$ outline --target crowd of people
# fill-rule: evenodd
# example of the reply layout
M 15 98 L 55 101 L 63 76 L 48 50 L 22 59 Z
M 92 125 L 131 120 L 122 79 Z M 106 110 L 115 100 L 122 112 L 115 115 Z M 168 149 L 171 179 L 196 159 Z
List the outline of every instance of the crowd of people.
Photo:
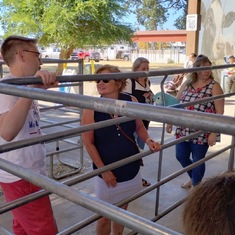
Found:
M 93 169 L 98 169 L 115 162 L 129 157 L 143 151 L 146 145 L 153 153 L 161 150 L 161 144 L 157 141 L 152 139 L 148 133 L 149 121 L 138 119 L 82 133 L 83 143 L 93 163 Z M 39 109 L 36 100 L 0 94 L 0 144 L 41 136 Z M 30 85 L 37 88 L 46 89 L 58 86 L 55 74 L 41 68 L 42 63 L 35 39 L 12 35 L 5 39 L 1 47 L 1 53 L 5 62 L 9 66 L 10 74 L 3 79 L 32 76 L 41 77 L 42 85 Z M 149 186 L 150 182 L 141 176 L 140 166 L 143 166 L 143 161 L 138 160 L 105 172 L 95 177 L 95 196 L 104 201 L 114 204 L 142 190 L 143 186 Z M 52 235 L 58 232 L 57 226 L 54 218 L 51 203 L 48 195 L 13 210 L 13 230 L 15 235 Z M 144 104 L 153 104 L 153 94 L 148 76 L 131 79 L 113 80 L 96 79 L 96 87 L 100 97 L 131 102 L 138 102 Z M 195 133 L 197 130 L 184 126 L 176 126 L 175 135 L 177 139 L 189 136 L 188 140 L 176 144 L 175 151 L 176 158 L 183 168 L 202 159 L 206 156 L 209 146 L 213 146 L 220 141 L 220 133 L 206 132 L 194 138 L 190 138 L 190 134 Z M 199 72 L 186 73 L 176 97 L 180 103 L 186 103 L 213 96 L 224 94 L 219 83 L 215 81 L 211 70 L 204 70 Z M 43 175 L 46 175 L 45 156 L 46 156 L 45 145 L 40 143 L 18 150 L 14 150 L 0 154 L 0 158 L 4 159 Z M 0 169 L 0 184 L 7 202 L 12 201 L 40 190 L 41 188 L 16 176 Z M 204 200 L 203 196 L 209 184 L 212 189 L 213 183 L 201 183 L 205 172 L 205 162 L 188 171 L 189 181 L 182 184 L 182 188 L 188 189 L 192 187 L 195 192 L 193 196 L 200 195 L 200 201 Z M 197 235 L 202 234 L 213 234 L 204 232 L 199 233 L 191 232 L 198 229 L 192 219 L 198 220 L 196 214 L 200 217 L 200 213 L 191 213 L 191 207 L 197 208 L 197 201 L 190 196 L 185 208 L 184 223 L 187 234 Z M 197 112 L 224 114 L 224 99 L 220 99 L 187 106 L 185 109 Z M 107 113 L 85 109 L 82 116 L 81 126 L 121 117 L 115 113 Z M 97 221 L 96 231 L 98 235 L 115 234 L 122 234 L 124 229 L 122 225 L 103 217 Z M 212 66 L 211 60 L 206 56 L 191 53 L 186 67 L 197 67 Z M 148 72 L 150 63 L 147 58 L 139 57 L 134 62 L 132 68 L 133 72 L 139 71 Z M 107 64 L 96 69 L 96 74 L 109 74 L 122 72 L 118 67 Z M 230 188 L 223 189 L 233 193 L 232 181 L 233 177 L 219 178 L 217 185 L 226 183 Z M 172 124 L 166 124 L 166 132 L 171 133 L 173 129 Z M 227 205 L 233 205 L 233 196 L 228 194 L 229 201 Z M 235 63 L 235 57 L 230 57 L 230 63 Z M 128 204 L 121 207 L 127 211 Z M 226 229 L 229 230 L 233 225 L 228 224 Z M 232 69 L 229 75 L 234 76 Z M 233 215 L 230 209 L 229 214 Z

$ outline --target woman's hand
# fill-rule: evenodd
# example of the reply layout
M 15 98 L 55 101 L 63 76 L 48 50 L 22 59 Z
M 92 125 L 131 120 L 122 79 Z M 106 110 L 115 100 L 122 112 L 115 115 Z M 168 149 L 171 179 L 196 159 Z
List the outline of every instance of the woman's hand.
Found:
M 112 171 L 108 171 L 103 173 L 102 172 L 102 177 L 108 187 L 115 187 L 117 184 L 116 178 L 113 173 Z
M 172 124 L 166 124 L 166 128 L 165 128 L 167 133 L 171 133 L 172 131 Z
M 157 142 L 156 142 L 153 140 L 149 138 L 146 140 L 146 143 L 151 150 L 155 152 L 159 151 L 161 148 L 161 144 Z
M 210 133 L 209 137 L 208 138 L 208 145 L 211 146 L 212 146 L 216 144 L 216 140 L 217 134 L 215 133 Z

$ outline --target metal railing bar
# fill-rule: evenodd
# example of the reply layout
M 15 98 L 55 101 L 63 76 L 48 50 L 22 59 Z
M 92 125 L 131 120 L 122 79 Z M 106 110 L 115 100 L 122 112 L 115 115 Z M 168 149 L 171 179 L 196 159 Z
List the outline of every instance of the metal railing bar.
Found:
M 116 79 L 123 79 L 130 78 L 143 77 L 160 76 L 176 74 L 183 73 L 187 73 L 201 71 L 208 70 L 221 69 L 235 67 L 234 63 L 228 65 L 208 66 L 204 67 L 190 68 L 184 69 L 186 68 L 179 69 L 159 70 L 155 71 L 135 72 L 120 73 L 104 74 L 87 74 L 69 75 L 57 76 L 57 80 L 61 83 L 71 82 L 92 81 L 103 79 L 111 80 Z M 18 78 L 5 79 L 0 82 L 1 83 L 5 83 L 17 85 L 22 85 L 41 84 L 42 82 L 41 78 L 37 77 L 29 76 L 30 77 Z
M 70 83 L 70 82 L 58 85 L 57 87 L 69 87 L 78 86 L 82 86 L 83 81 L 76 83 Z
M 81 148 L 80 146 L 75 146 L 77 147 L 72 147 L 60 150 L 51 152 L 48 152 L 46 155 L 47 157 L 51 155 L 56 155 L 54 154 L 62 153 L 75 150 Z
M 75 176 L 75 177 L 65 181 L 63 181 L 63 183 L 70 186 L 84 181 L 89 179 L 106 171 L 111 170 L 113 169 L 129 163 L 140 159 L 153 153 L 151 150 L 148 150 L 132 156 L 128 158 L 124 159 L 121 160 L 105 166 L 103 167 L 92 171 L 80 176 Z M 183 138 L 172 141 L 162 146 L 162 148 L 166 148 L 172 146 L 181 141 L 184 141 L 189 138 L 187 137 L 183 137 Z M 37 197 L 37 195 L 32 194 L 30 195 L 34 195 L 34 200 L 40 197 L 45 195 L 49 194 L 49 192 L 45 192 L 45 194 L 41 194 L 39 193 L 41 196 Z M 191 138 L 195 137 L 201 133 L 202 132 L 198 132 L 190 135 L 190 139 Z M 4 208 L 6 208 L 6 206 L 1 207 L 0 205 L 0 214 L 4 212 L 7 212 L 2 210 Z M 32 198 L 27 196 L 23 198 L 29 198 L 30 201 L 31 199 Z M 15 200 L 12 204 L 16 204 L 14 202 L 19 200 Z M 10 208 L 8 207 L 9 210 L 15 208 Z M 184 170 L 183 174 L 185 172 Z
M 50 156 L 50 176 L 51 178 L 56 179 L 58 180 L 67 176 L 70 176 L 76 173 L 78 173 L 82 170 L 83 166 L 79 161 L 76 165 L 66 161 L 62 161 L 58 155 L 58 159 L 59 163 L 60 163 L 64 165 L 68 166 L 74 169 L 73 171 L 68 171 L 70 172 L 65 173 L 55 176 L 54 171 L 54 157 L 52 153 Z
M 81 111 L 80 110 L 72 109 L 69 108 L 65 105 L 57 104 L 53 106 L 49 106 L 48 108 L 48 106 L 44 106 L 40 104 L 40 106 L 44 107 L 45 108 L 40 108 L 40 112 L 50 111 L 51 110 L 55 110 L 57 109 L 59 111 L 63 111 L 63 112 L 65 111 L 74 113 L 81 114 Z
M 41 129 L 49 128 L 58 126 L 62 126 L 70 128 L 74 128 L 74 126 L 68 125 L 67 124 L 75 123 L 76 122 L 80 122 L 81 120 L 81 118 L 79 118 L 75 119 L 62 122 L 58 122 L 42 118 L 41 117 L 40 122 L 43 122 L 50 123 L 50 125 L 45 125 L 41 126 Z
M 182 108 L 186 107 L 190 105 L 201 104 L 206 103 L 206 102 L 220 99 L 228 97 L 233 96 L 235 95 L 235 92 L 232 92 L 230 93 L 219 95 L 214 96 L 205 98 L 198 100 L 185 103 L 179 104 L 171 105 L 171 107 L 178 108 Z M 164 95 L 163 97 L 165 97 Z
M 154 223 L 142 217 L 133 214 L 127 211 L 122 209 L 103 201 L 81 192 L 59 182 L 55 182 L 55 181 L 45 176 L 39 175 L 32 171 L 19 166 L 1 159 L 0 160 L 1 169 L 17 175 L 17 176 L 33 183 L 37 185 L 42 188 L 44 188 L 53 193 L 76 204 L 84 207 L 99 214 L 112 220 L 122 224 L 127 227 L 142 234 L 150 235 L 163 234 L 180 234 L 170 229 Z
M 226 151 L 230 148 L 231 148 L 231 145 L 222 149 L 218 152 L 209 155 L 200 161 L 199 163 L 197 162 L 172 174 L 172 175 L 166 177 L 160 181 L 150 186 L 131 196 L 126 199 L 123 200 L 116 204 L 118 206 L 122 206 L 138 198 L 168 182 L 180 175 L 195 167 L 196 166 L 217 156 L 217 153 L 221 154 L 222 153 Z M 85 220 L 80 223 L 78 223 L 65 230 L 64 229 L 64 233 L 60 233 L 60 235 L 66 235 L 73 231 L 73 232 L 79 230 L 100 218 L 102 216 L 98 215 L 92 215 Z M 181 201 L 182 203 L 186 200 L 184 198 L 176 203 L 177 207 L 179 206 Z M 170 208 L 169 208 L 162 212 L 163 213 L 168 213 L 170 212 Z M 171 210 L 175 209 L 173 206 Z M 153 218 L 158 218 L 157 216 Z
M 115 113 L 119 115 L 132 117 L 135 118 L 137 117 L 143 120 L 148 120 L 167 123 L 182 126 L 186 126 L 197 129 L 232 135 L 235 133 L 235 120 L 234 118 L 217 114 L 190 111 L 181 109 L 174 109 L 176 108 L 140 104 L 135 102 L 131 102 L 102 98 L 71 94 L 54 91 L 45 91 L 41 89 L 15 86 L 14 85 L 0 84 L 0 92 L 6 94 L 20 96 L 29 98 L 33 97 L 40 100 L 48 100 L 54 102 L 66 104 L 72 106 L 77 106 L 81 108 L 86 108 L 108 113 Z M 143 112 L 144 109 L 147 112 Z
M 175 209 L 180 206 L 187 200 L 187 196 L 185 196 L 185 197 L 179 200 L 164 210 L 159 214 L 153 218 L 152 217 L 151 221 L 155 222 L 162 218 L 169 213 Z
M 162 179 L 158 182 L 149 186 L 141 191 L 148 192 L 149 192 L 157 187 L 158 187 L 177 177 L 182 174 L 185 173 L 195 167 L 209 160 L 226 151 L 232 147 L 232 145 L 229 145 L 221 149 L 214 153 L 210 154 L 204 158 L 182 169 L 173 173 Z
M 231 96 L 231 95 L 232 94 L 228 95 Z M 212 98 L 215 99 L 215 97 Z
M 59 110 L 69 112 L 76 113 L 81 115 L 81 110 L 71 109 L 66 106 L 63 107 Z M 79 107 L 78 106 L 78 108 L 79 108 Z
M 15 202 L 8 203 L 8 205 L 2 206 L 0 210 L 0 214 L 15 208 L 23 203 L 24 204 L 31 201 L 51 193 L 45 190 L 40 190 L 42 191 L 27 196 L 23 198 L 13 201 Z M 166 183 L 176 177 L 182 174 L 196 166 L 200 164 L 201 164 L 201 162 L 197 162 L 192 165 L 189 166 L 180 170 L 173 174 L 168 177 L 165 177 L 162 181 L 155 184 L 153 184 L 157 187 L 162 186 L 161 185 Z M 117 204 L 121 206 L 129 202 L 134 200 L 148 192 L 153 191 L 149 187 L 145 189 L 144 189 L 139 193 L 132 196 L 127 199 L 129 200 L 125 200 Z M 80 176 L 79 177 L 75 177 L 75 178 L 64 181 L 64 183 L 68 185 L 72 185 L 82 181 L 81 178 L 84 178 Z M 86 223 L 84 226 L 85 226 L 93 222 L 99 218 L 101 217 L 99 215 L 95 215 L 93 216 L 88 218 L 88 221 L 92 221 L 90 222 L 86 222 L 86 220 L 82 223 Z M 211 159 L 214 155 L 216 156 L 218 152 L 216 154 L 210 155 L 205 158 L 204 158 L 202 162 Z M 224 148 L 219 151 L 219 154 L 227 150 L 231 147 L 231 145 L 229 146 Z M 74 225 L 76 229 L 74 230 L 76 231 L 82 228 L 79 222 L 79 226 L 78 224 Z M 28 201 L 26 203 L 25 199 L 26 200 Z M 66 233 L 64 234 L 68 234 L 70 233 Z M 166 144 L 169 145 L 170 143 Z M 94 170 L 96 171 L 100 170 L 98 169 L 99 170 Z M 105 167 L 108 168 L 108 167 L 109 166 Z M 89 175 L 89 174 L 90 173 L 86 174 Z M 155 188 L 156 187 L 152 188 L 155 189 Z M 89 178 L 91 177 L 86 177 Z
M 129 121 L 134 119 L 127 117 L 120 117 L 120 118 L 108 120 L 109 121 L 104 121 L 92 124 L 86 125 L 76 128 L 68 130 L 58 132 L 45 135 L 29 139 L 22 140 L 4 144 L 0 146 L 0 153 L 1 153 L 13 150 L 24 147 L 29 146 L 33 144 L 51 142 L 55 140 L 58 140 L 62 138 L 66 138 L 69 136 L 76 136 L 81 133 L 87 131 L 96 129 L 112 125 Z
M 1 226 L 0 227 L 0 234 L 3 235 L 15 235 L 11 233 Z
M 45 111 L 57 109 L 60 110 L 60 108 L 65 107 L 65 105 L 57 104 L 59 105 L 49 106 L 50 107 L 40 104 L 40 112 L 45 112 Z
M 205 158 L 199 163 L 195 163 L 174 173 L 169 176 L 166 177 L 160 181 L 154 184 L 154 187 L 150 187 L 154 189 L 149 188 L 150 186 L 131 196 L 126 199 L 123 200 L 116 204 L 118 206 L 122 206 L 138 198 L 160 186 L 170 181 L 180 175 L 184 173 L 205 161 L 207 161 L 214 157 L 218 156 L 217 155 L 216 153 L 210 155 Z M 77 231 L 94 222 L 102 216 L 96 214 L 89 217 L 83 221 L 74 225 L 59 233 L 59 235 L 64 235 L 71 234 L 71 232 L 73 232 Z M 228 150 L 231 146 L 231 145 L 220 150 L 219 153 L 220 154 Z M 178 202 L 174 204 L 176 207 L 180 206 L 180 201 L 182 204 L 185 200 L 185 198 L 178 201 Z M 165 210 L 160 214 L 165 213 L 165 214 L 170 212 L 170 207 Z M 152 219 L 158 218 L 158 216 L 156 216 Z M 172 207 L 173 211 L 174 207 Z
M 187 197 L 186 195 L 185 197 L 179 200 L 167 208 L 159 214 L 151 219 L 151 221 L 155 222 L 163 217 L 175 209 L 180 206 L 186 201 Z M 128 235 L 136 235 L 137 233 L 133 231 L 127 234 Z
M 163 153 L 163 149 L 161 149 L 159 153 L 158 165 L 157 172 L 157 181 L 160 181 L 162 172 L 162 165 Z M 159 186 L 156 190 L 156 197 L 155 210 L 155 214 L 158 213 L 160 200 L 160 188 Z M 163 103 L 163 106 L 165 106 L 166 102 L 166 97 L 165 97 L 163 92 L 164 90 L 164 81 L 167 79 L 168 75 L 165 75 L 160 84 L 160 86 L 162 93 L 161 95 Z M 161 140 L 161 144 L 164 144 L 165 132 L 165 123 L 162 123 L 162 129 Z
M 228 165 L 228 170 L 230 171 L 234 170 L 234 159 L 235 147 L 234 149 L 235 145 L 235 137 L 234 135 L 232 136 L 231 145 L 233 146 L 230 151 Z
M 67 143 L 74 145 L 79 145 L 81 147 L 80 145 L 82 145 L 78 142 L 80 142 L 80 140 L 76 141 L 76 142 L 70 139 L 62 139 L 59 141 Z
M 139 195 L 136 194 L 128 198 L 128 201 L 127 200 L 123 200 L 123 205 L 126 203 L 130 202 L 129 200 L 134 200 L 143 195 L 166 183 L 171 180 L 182 174 L 206 161 L 207 161 L 216 156 L 226 151 L 232 147 L 232 145 L 228 145 L 228 146 L 223 148 L 216 152 L 209 155 L 195 163 L 192 164 L 166 177 L 160 181 L 142 190 L 137 194 Z M 127 163 L 126 163 L 126 159 L 116 162 L 99 169 L 94 170 L 81 176 L 77 176 L 71 179 L 64 181 L 63 183 L 67 185 L 73 185 L 77 183 L 79 183 L 85 180 L 89 179 L 106 171 L 114 169 L 116 167 L 121 166 L 128 163 L 135 160 L 142 158 L 144 156 L 149 155 L 149 152 L 152 153 L 151 150 L 147 150 L 147 151 L 134 155 L 130 157 L 128 159 Z M 49 192 L 45 192 L 45 190 L 41 190 L 40 192 L 35 193 L 28 196 L 24 197 L 30 200 L 29 202 L 38 198 L 46 195 L 50 193 Z M 0 214 L 1 214 L 10 210 L 15 208 L 11 207 L 6 210 L 7 206 L 5 205 L 0 207 Z M 164 146 L 169 147 L 175 145 L 175 141 L 173 141 L 168 143 Z M 31 196 L 35 197 L 33 198 L 29 197 Z M 13 202 L 18 201 L 17 199 Z M 131 161 L 129 161 L 129 160 L 131 157 Z M 117 163 L 121 163 L 122 164 L 117 164 Z M 23 200 L 18 200 L 21 201 Z

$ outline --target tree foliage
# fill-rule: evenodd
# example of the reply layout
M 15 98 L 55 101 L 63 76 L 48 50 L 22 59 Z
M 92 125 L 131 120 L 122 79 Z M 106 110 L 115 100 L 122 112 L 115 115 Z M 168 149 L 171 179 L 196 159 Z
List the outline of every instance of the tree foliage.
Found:
M 160 28 L 158 27 L 162 28 L 163 24 L 168 21 L 171 16 L 172 12 L 175 14 L 181 12 L 182 12 L 182 16 L 181 14 L 176 20 L 174 24 L 174 26 L 178 29 L 185 29 L 186 23 L 187 8 L 188 4 L 188 0 L 130 0 L 128 4 L 129 9 L 130 8 L 134 8 L 133 13 L 137 15 L 137 20 L 139 24 L 143 26 L 148 30 L 156 30 Z
M 44 0 L 2 0 L 0 6 L 1 16 L 0 16 L 2 27 L 6 33 L 4 37 L 13 34 L 32 36 L 39 38 L 39 43 L 46 46 L 53 43 L 67 53 L 63 53 L 62 58 L 68 58 L 72 50 L 77 47 L 83 48 L 87 45 L 95 45 L 110 44 L 118 41 L 130 41 L 130 38 L 132 31 L 130 26 L 123 23 L 122 20 L 126 13 L 126 0 L 120 0 Z

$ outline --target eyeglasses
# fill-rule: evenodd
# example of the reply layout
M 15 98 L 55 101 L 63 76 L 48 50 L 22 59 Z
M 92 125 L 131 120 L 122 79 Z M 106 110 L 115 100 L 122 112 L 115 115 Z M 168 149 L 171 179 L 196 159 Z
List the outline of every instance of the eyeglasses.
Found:
M 41 60 L 41 53 L 36 51 L 27 50 L 23 50 L 23 51 L 36 54 L 39 60 L 40 58 Z
M 102 81 L 104 83 L 109 83 L 110 80 L 97 80 L 95 81 L 97 84 L 100 83 Z

